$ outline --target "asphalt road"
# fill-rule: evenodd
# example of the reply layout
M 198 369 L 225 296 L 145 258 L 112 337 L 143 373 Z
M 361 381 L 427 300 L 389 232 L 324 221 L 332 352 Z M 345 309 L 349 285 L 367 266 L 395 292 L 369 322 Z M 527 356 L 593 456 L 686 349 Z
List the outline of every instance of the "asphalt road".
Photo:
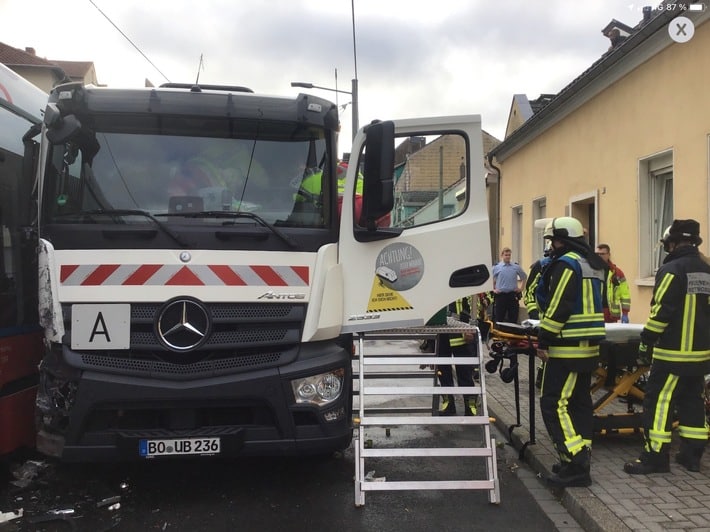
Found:
M 502 443 L 506 439 L 491 426 L 498 445 L 497 468 L 500 485 L 501 504 L 489 504 L 487 490 L 366 491 L 365 506 L 356 508 L 354 484 L 355 460 L 352 446 L 344 452 L 325 457 L 298 457 L 221 459 L 209 458 L 154 460 L 124 464 L 60 464 L 33 455 L 0 468 L 0 516 L 22 508 L 23 516 L 0 524 L 0 531 L 47 532 L 70 530 L 97 532 L 107 530 L 188 532 L 211 531 L 309 531 L 438 532 L 508 530 L 523 529 L 527 531 L 580 530 L 525 464 L 519 462 L 516 451 Z M 486 479 L 485 458 L 428 457 L 424 458 L 367 458 L 366 469 L 384 480 L 455 480 Z M 403 426 L 390 428 L 372 427 L 365 435 L 379 447 L 465 447 L 483 436 L 482 427 L 469 425 L 431 425 L 424 427 Z M 405 353 L 407 346 L 381 341 L 373 346 L 381 353 Z M 431 396 L 420 398 L 423 406 L 431 405 Z
M 365 507 L 354 505 L 354 457 L 351 449 L 332 457 L 170 460 L 108 465 L 65 465 L 39 460 L 39 469 L 31 461 L 17 462 L 21 469 L 11 476 L 7 471 L 1 485 L 0 512 L 22 508 L 23 516 L 0 525 L 0 531 L 53 531 L 72 530 L 96 532 L 105 530 L 128 531 L 310 531 L 413 531 L 426 530 L 449 531 L 510 530 L 523 526 L 526 531 L 550 531 L 556 528 L 525 486 L 519 474 L 523 469 L 512 449 L 499 448 L 498 463 L 502 503 L 490 505 L 486 491 L 399 491 L 367 492 Z M 400 475 L 441 473 L 451 478 L 485 465 L 457 464 L 448 457 L 422 469 L 415 459 L 390 459 L 386 462 L 370 461 L 377 475 L 395 478 Z M 447 435 L 455 439 L 475 427 L 460 427 Z M 24 471 L 28 486 L 17 487 L 17 478 Z M 422 445 L 429 445 L 434 434 L 418 439 Z M 390 438 L 406 437 L 394 428 Z M 67 512 L 53 514 L 52 509 Z

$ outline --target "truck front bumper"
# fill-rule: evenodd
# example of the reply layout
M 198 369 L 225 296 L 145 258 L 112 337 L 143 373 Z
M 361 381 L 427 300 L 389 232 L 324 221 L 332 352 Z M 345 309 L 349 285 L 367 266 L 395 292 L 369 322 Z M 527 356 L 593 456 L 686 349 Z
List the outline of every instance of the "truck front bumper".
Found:
M 86 461 L 140 459 L 139 448 L 141 440 L 161 440 L 203 438 L 218 438 L 221 442 L 219 455 L 284 455 L 319 454 L 346 448 L 352 439 L 352 376 L 350 352 L 332 342 L 303 345 L 294 361 L 279 367 L 189 379 L 173 380 L 92 370 L 79 370 L 71 365 L 72 353 L 65 347 L 61 354 L 55 353 L 51 364 L 44 360 L 41 374 L 43 379 L 38 396 L 39 417 L 38 450 L 66 461 Z M 330 371 L 342 372 L 342 390 L 337 399 L 322 405 L 297 403 L 291 384 L 293 380 Z M 56 382 L 59 377 L 67 382 Z

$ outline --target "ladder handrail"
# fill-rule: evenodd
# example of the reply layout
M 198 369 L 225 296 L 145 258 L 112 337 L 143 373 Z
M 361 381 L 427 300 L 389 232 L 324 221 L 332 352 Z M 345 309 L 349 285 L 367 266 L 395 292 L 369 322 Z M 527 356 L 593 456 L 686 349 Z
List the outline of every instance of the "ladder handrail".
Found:
M 435 489 L 486 489 L 489 493 L 489 503 L 500 503 L 500 490 L 497 472 L 495 439 L 491 435 L 490 424 L 493 420 L 488 415 L 483 357 L 483 343 L 478 327 L 447 318 L 447 326 L 419 327 L 357 333 L 358 353 L 352 363 L 357 363 L 358 387 L 353 393 L 359 397 L 358 416 L 354 419 L 355 437 L 355 506 L 364 506 L 365 491 Z M 369 478 L 365 473 L 365 458 L 376 457 L 391 458 L 453 456 L 462 457 L 485 458 L 488 480 L 413 481 L 389 481 Z M 483 446 L 416 448 L 371 448 L 366 445 L 365 428 L 381 427 L 386 429 L 388 436 L 390 428 L 400 426 L 424 425 L 481 426 L 484 434 Z M 441 334 L 456 334 L 471 331 L 476 332 L 478 356 L 462 357 L 438 357 L 428 353 L 413 355 L 367 355 L 365 342 L 381 340 L 410 341 L 423 338 L 437 338 Z M 478 395 L 480 399 L 480 409 L 477 416 L 433 416 L 434 402 L 430 415 L 389 415 L 389 411 L 403 413 L 404 407 L 366 407 L 367 398 L 377 395 L 411 397 L 426 395 L 435 399 L 441 394 L 464 395 Z M 436 371 L 428 371 L 418 374 L 405 366 L 419 366 L 420 370 L 426 367 L 434 369 L 441 365 L 461 365 L 478 366 L 478 386 L 436 386 Z M 371 386 L 367 380 L 386 379 L 409 379 L 412 386 Z M 393 366 L 397 368 L 387 372 L 365 371 L 366 367 Z M 416 386 L 414 380 L 425 379 L 429 384 Z

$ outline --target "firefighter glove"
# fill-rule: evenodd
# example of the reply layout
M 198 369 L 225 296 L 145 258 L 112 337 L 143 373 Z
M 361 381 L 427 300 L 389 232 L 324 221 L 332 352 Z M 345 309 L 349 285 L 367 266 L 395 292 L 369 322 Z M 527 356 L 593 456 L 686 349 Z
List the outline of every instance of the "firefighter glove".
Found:
M 651 364 L 653 351 L 653 346 L 649 346 L 642 342 L 639 346 L 637 361 L 638 365 L 643 366 L 648 366 Z

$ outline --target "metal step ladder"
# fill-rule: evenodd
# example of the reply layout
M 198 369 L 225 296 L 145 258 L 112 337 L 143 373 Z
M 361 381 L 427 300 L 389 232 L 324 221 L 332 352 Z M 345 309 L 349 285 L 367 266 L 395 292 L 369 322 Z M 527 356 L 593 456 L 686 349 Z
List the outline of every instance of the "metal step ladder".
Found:
M 484 370 L 481 357 L 439 357 L 429 354 L 417 352 L 407 355 L 380 356 L 368 353 L 368 342 L 379 340 L 406 341 L 412 344 L 412 340 L 436 339 L 438 334 L 460 334 L 467 331 L 476 332 L 479 355 L 484 351 L 477 327 L 448 318 L 447 325 L 419 327 L 359 333 L 357 337 L 358 343 L 357 368 L 353 371 L 357 376 L 359 404 L 354 422 L 355 476 L 355 505 L 359 507 L 365 505 L 365 491 L 407 490 L 487 490 L 489 503 L 500 504 L 500 489 L 497 471 L 495 439 L 491 435 L 490 419 L 488 414 Z M 391 481 L 374 478 L 366 473 L 366 459 L 375 457 L 386 458 L 422 457 L 422 459 L 440 457 L 455 457 L 485 460 L 486 476 L 482 479 L 450 480 L 403 480 Z M 482 442 L 471 437 L 470 446 L 462 447 L 407 448 L 375 447 L 373 439 L 367 437 L 366 430 L 373 432 L 381 427 L 389 437 L 391 429 L 403 425 L 414 426 L 429 426 L 462 425 L 481 426 L 483 434 Z M 424 366 L 434 367 L 445 363 L 478 366 L 479 385 L 471 387 L 437 387 L 435 372 L 417 372 L 411 369 Z M 478 416 L 435 416 L 438 396 L 447 395 L 479 395 Z M 412 407 L 374 407 L 374 396 L 387 396 L 405 401 L 419 397 L 419 405 Z M 422 406 L 421 396 L 433 397 L 432 405 Z M 391 384 L 382 386 L 375 384 L 384 378 Z M 397 368 L 389 371 L 377 371 L 385 366 Z M 405 380 L 409 381 L 406 386 L 399 385 Z M 423 376 L 427 385 L 421 384 Z

